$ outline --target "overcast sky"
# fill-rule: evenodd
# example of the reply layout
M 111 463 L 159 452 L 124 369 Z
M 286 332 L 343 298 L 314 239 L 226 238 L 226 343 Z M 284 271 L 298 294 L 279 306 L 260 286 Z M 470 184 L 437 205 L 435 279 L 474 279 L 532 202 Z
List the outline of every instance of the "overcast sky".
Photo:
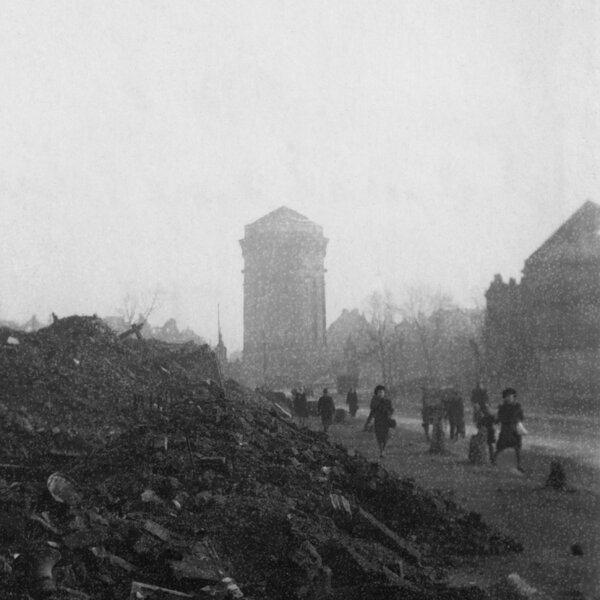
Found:
M 588 198 L 600 202 L 600 4 L 594 0 L 353 1 L 347 0 L 248 1 L 152 0 L 52 1 L 2 0 L 0 15 L 0 279 L 0 318 L 27 319 L 32 315 L 115 314 L 127 292 L 144 296 L 159 285 L 164 291 L 161 310 L 150 319 L 158 324 L 170 316 L 216 342 L 216 305 L 220 303 L 224 338 L 231 350 L 242 346 L 242 259 L 239 244 L 245 225 L 284 204 L 322 225 L 329 240 L 326 265 L 328 323 L 345 308 L 356 307 L 372 290 L 387 287 L 398 295 L 406 284 L 424 283 L 446 289 L 462 305 L 480 301 L 494 273 L 519 277 L 524 259 Z

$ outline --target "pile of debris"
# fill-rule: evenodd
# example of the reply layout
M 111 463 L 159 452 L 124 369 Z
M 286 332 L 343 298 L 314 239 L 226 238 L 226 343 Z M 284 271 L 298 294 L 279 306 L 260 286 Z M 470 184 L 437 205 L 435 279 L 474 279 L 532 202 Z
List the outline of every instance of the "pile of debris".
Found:
M 207 380 L 220 381 L 218 361 L 207 345 L 199 346 L 192 343 L 176 345 L 153 340 L 140 340 L 134 337 L 121 339 L 98 317 L 73 316 L 57 320 L 51 325 L 32 334 L 0 328 L 0 402 L 14 408 L 25 407 L 34 420 L 31 425 L 36 429 L 58 427 L 63 431 L 87 429 L 88 434 L 107 435 L 121 424 L 126 428 L 133 417 L 131 409 L 154 405 L 161 405 L 198 390 Z
M 427 493 L 412 482 L 389 474 L 384 468 L 329 442 L 322 433 L 298 429 L 276 406 L 230 380 L 222 386 L 207 380 L 202 369 L 176 367 L 179 349 L 136 340 L 128 347 L 98 326 L 97 320 L 80 318 L 79 330 L 90 327 L 92 335 L 73 335 L 72 329 L 53 333 L 65 346 L 44 369 L 36 362 L 37 381 L 47 381 L 72 346 L 88 363 L 121 353 L 122 358 L 112 375 L 97 373 L 98 380 L 86 376 L 88 393 L 111 392 L 96 409 L 103 424 L 110 425 L 112 415 L 101 412 L 111 403 L 121 433 L 89 438 L 87 414 L 80 429 L 74 414 L 69 430 L 38 426 L 50 415 L 32 391 L 3 404 L 2 419 L 3 443 L 0 471 L 0 515 L 2 535 L 0 550 L 3 598 L 99 599 L 186 598 L 314 599 L 327 598 L 485 598 L 487 593 L 477 588 L 451 588 L 443 581 L 453 555 L 518 552 L 519 545 L 485 525 L 476 513 L 466 513 L 445 498 Z M 170 371 L 170 381 L 178 390 L 166 403 L 119 406 L 137 391 L 128 370 L 145 369 L 140 395 L 150 393 L 156 363 Z M 3 371 L 5 380 L 19 378 L 27 367 L 13 355 L 14 372 Z M 76 391 L 85 388 L 81 374 L 73 378 Z M 52 445 L 72 450 L 48 452 Z M 77 393 L 61 388 L 70 399 Z M 36 348 L 43 353 L 45 338 Z

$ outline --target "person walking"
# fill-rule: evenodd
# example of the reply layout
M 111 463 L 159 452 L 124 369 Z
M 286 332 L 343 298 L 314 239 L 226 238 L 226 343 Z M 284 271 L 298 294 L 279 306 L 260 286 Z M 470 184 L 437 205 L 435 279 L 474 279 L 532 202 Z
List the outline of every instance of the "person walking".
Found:
M 494 446 L 496 441 L 495 426 L 495 418 L 491 411 L 486 399 L 481 399 L 478 404 L 478 418 L 476 425 L 479 434 L 485 438 L 488 450 L 489 458 L 491 464 L 495 464 L 495 451 Z
M 483 384 L 479 379 L 471 393 L 470 400 L 472 405 L 473 415 L 473 422 L 477 427 L 477 424 L 481 415 L 481 409 L 482 403 L 489 407 L 489 398 L 488 393 Z
M 294 412 L 298 419 L 300 427 L 306 427 L 306 423 L 308 416 L 308 401 L 304 390 L 301 386 L 298 390 L 294 390 L 295 393 L 294 398 Z
M 386 446 L 389 439 L 389 432 L 391 427 L 396 425 L 392 418 L 393 408 L 390 400 L 385 397 L 385 388 L 382 384 L 375 387 L 373 399 L 371 401 L 371 409 L 365 427 L 366 431 L 371 420 L 373 420 L 376 440 L 380 454 L 380 458 L 383 458 Z
M 457 440 L 459 435 L 464 438 L 465 436 L 464 408 L 464 403 L 462 397 L 457 390 L 453 389 L 449 392 L 449 397 L 447 398 L 445 403 L 446 407 L 446 414 L 447 414 L 450 426 L 450 440 Z
M 324 432 L 327 433 L 329 427 L 332 423 L 335 412 L 335 406 L 334 401 L 331 395 L 329 395 L 327 388 L 323 389 L 323 394 L 318 401 L 318 412 L 321 418 Z
M 505 388 L 502 393 L 503 402 L 499 407 L 496 420 L 500 425 L 500 430 L 493 462 L 495 464 L 499 453 L 506 449 L 513 448 L 515 449 L 517 468 L 520 472 L 524 472 L 521 463 L 521 453 L 523 428 L 522 423 L 524 416 L 521 406 L 516 400 L 517 393 L 515 389 L 511 388 Z
M 355 418 L 358 408 L 358 396 L 355 388 L 351 387 L 347 393 L 346 402 L 350 415 Z

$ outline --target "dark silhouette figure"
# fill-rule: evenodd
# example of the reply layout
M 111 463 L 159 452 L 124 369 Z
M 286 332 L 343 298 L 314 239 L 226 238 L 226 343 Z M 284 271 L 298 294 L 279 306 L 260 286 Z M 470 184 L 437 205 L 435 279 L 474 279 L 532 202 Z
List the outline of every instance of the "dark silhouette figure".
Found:
M 506 449 L 514 448 L 515 450 L 517 465 L 517 469 L 522 472 L 524 471 L 521 464 L 522 435 L 519 431 L 519 427 L 524 418 L 523 412 L 520 405 L 516 400 L 517 391 L 512 388 L 507 388 L 502 392 L 503 402 L 499 408 L 496 420 L 501 426 L 500 432 L 496 446 L 496 452 L 494 458 L 495 461 L 499 453 Z
M 395 422 L 392 420 L 393 408 L 390 400 L 385 397 L 385 388 L 382 384 L 375 387 L 373 398 L 371 402 L 371 408 L 369 416 L 365 425 L 365 430 L 367 430 L 370 421 L 374 419 L 374 425 L 375 435 L 381 458 L 383 458 L 386 446 L 389 439 L 389 432 L 391 427 L 395 426 Z
M 306 421 L 309 415 L 308 410 L 308 402 L 306 394 L 302 387 L 298 390 L 292 390 L 293 404 L 294 413 L 298 420 L 301 427 L 306 427 Z
M 462 397 L 456 390 L 452 390 L 445 402 L 446 412 L 450 427 L 450 440 L 457 440 L 459 436 L 465 437 L 464 404 Z
M 470 400 L 472 405 L 473 415 L 473 422 L 476 427 L 482 411 L 482 406 L 489 407 L 489 398 L 488 393 L 481 381 L 477 381 L 475 388 L 472 390 Z
M 346 399 L 346 403 L 348 407 L 349 412 L 352 417 L 355 417 L 358 409 L 358 396 L 356 391 L 354 388 L 350 388 L 347 394 Z
M 323 389 L 323 394 L 318 401 L 318 412 L 321 418 L 324 432 L 327 432 L 329 427 L 332 423 L 335 412 L 335 405 L 332 396 L 328 392 L 328 388 Z

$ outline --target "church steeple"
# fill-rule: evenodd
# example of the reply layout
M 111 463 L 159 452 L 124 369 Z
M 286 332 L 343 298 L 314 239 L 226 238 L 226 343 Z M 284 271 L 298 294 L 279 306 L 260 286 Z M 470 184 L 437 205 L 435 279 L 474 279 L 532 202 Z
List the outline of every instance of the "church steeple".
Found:
M 222 333 L 220 323 L 220 305 L 217 306 L 218 338 L 218 342 L 215 351 L 218 359 L 222 367 L 224 367 L 227 361 L 227 349 L 223 341 Z

